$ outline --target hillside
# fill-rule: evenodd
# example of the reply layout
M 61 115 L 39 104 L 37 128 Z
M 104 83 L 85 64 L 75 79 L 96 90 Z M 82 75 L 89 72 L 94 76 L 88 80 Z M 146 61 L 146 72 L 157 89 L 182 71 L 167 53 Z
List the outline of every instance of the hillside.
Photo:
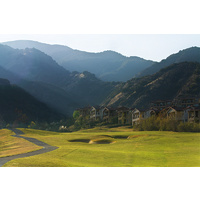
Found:
M 0 86 L 9 86 L 10 84 L 10 82 L 6 79 L 4 79 L 0 78 Z
M 126 57 L 116 52 L 112 51 L 106 51 L 98 53 L 91 53 L 72 49 L 66 46 L 58 45 L 51 45 L 37 42 L 33 41 L 23 40 L 19 41 L 6 42 L 3 43 L 13 48 L 23 49 L 30 48 L 35 48 L 45 53 L 53 58 L 58 64 L 62 66 L 66 69 L 70 71 L 77 71 L 81 73 L 84 71 L 87 71 L 94 74 L 102 80 L 107 81 L 126 81 L 130 79 L 143 70 L 155 63 L 155 62 L 147 60 L 137 57 Z
M 144 70 L 137 75 L 137 77 L 140 77 L 153 74 L 157 72 L 161 69 L 175 63 L 186 62 L 200 62 L 200 48 L 198 47 L 192 47 L 190 48 L 189 48 L 182 50 L 175 54 L 170 55 L 170 56 L 158 63 L 156 63 L 149 67 Z
M 14 85 L 10 85 L 9 81 L 4 79 L 0 79 L 0 97 L 1 95 L 0 102 L 0 118 L 1 124 L 3 120 L 7 123 L 29 123 L 32 121 L 38 121 L 43 122 L 48 121 L 48 122 L 61 119 L 63 116 L 54 111 L 48 107 L 43 103 L 37 100 L 32 96 L 19 87 Z
M 23 81 L 18 82 L 17 86 L 18 85 L 37 99 L 42 102 L 49 106 L 51 108 L 55 110 L 60 113 L 64 114 L 66 116 L 71 116 L 74 110 L 75 109 L 81 106 L 79 101 L 76 95 L 74 95 L 70 94 L 61 88 L 58 87 L 53 85 L 42 82 L 30 81 L 23 80 Z M 84 101 L 82 101 L 83 103 L 84 105 Z
M 56 86 L 44 82 L 32 81 L 26 81 L 28 80 L 22 78 L 18 75 L 8 70 L 7 70 L 0 66 L 0 78 L 8 79 L 11 83 L 11 84 L 15 84 L 19 86 L 25 90 L 27 92 L 33 96 L 38 100 L 44 103 L 50 107 L 51 108 L 65 115 L 71 115 L 71 114 L 75 108 L 80 107 L 80 105 L 77 100 L 76 95 L 70 95 L 69 93 L 62 89 Z M 84 105 L 84 100 L 83 103 Z
M 143 108 L 148 108 L 150 101 L 161 100 L 171 100 L 176 97 L 193 96 L 200 96 L 200 64 L 191 62 L 182 62 L 184 63 L 179 63 L 171 65 L 161 70 L 155 74 L 147 76 L 140 78 L 135 78 L 127 82 L 122 84 L 108 97 L 104 103 L 104 105 L 115 106 L 123 105 L 123 106 Z
M 1 66 L 0 67 L 0 78 L 8 79 L 12 84 L 19 82 L 21 79 L 22 78 L 13 73 L 8 70 L 7 70 Z
M 74 96 L 78 96 L 79 104 L 80 102 L 81 106 L 92 105 L 97 105 L 102 103 L 105 99 L 113 90 L 118 84 L 119 83 L 113 82 L 104 82 L 98 79 L 95 75 L 85 71 L 86 72 L 80 73 L 75 73 L 77 72 L 72 73 L 71 82 L 65 89 L 68 92 L 72 95 Z

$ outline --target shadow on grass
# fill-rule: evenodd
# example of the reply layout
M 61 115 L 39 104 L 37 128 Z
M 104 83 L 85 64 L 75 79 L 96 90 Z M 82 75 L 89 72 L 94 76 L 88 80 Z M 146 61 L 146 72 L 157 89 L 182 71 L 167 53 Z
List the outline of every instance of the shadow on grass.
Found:
M 114 136 L 106 135 L 99 135 L 99 137 L 107 137 L 112 138 Z
M 129 135 L 115 135 L 113 136 L 112 137 L 112 138 L 117 139 L 128 139 L 129 137 Z
M 67 140 L 70 142 L 76 142 L 89 143 L 90 141 L 90 139 L 74 139 L 72 140 Z

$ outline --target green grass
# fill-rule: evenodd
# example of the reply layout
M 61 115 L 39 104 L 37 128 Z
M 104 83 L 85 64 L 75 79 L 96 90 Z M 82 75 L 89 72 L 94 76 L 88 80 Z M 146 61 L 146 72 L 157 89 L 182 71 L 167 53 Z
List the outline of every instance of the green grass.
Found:
M 20 129 L 26 133 L 24 136 L 33 137 L 54 146 L 60 147 L 56 150 L 35 156 L 13 160 L 5 164 L 4 166 L 20 166 L 45 167 L 49 166 L 68 167 L 129 167 L 133 166 L 138 167 L 183 167 L 200 166 L 200 133 L 190 133 L 158 132 L 134 132 L 125 126 L 124 128 L 114 128 L 110 129 L 102 128 L 98 128 L 70 133 L 60 133 L 37 130 L 25 129 Z M 111 141 L 109 142 L 100 142 L 101 144 L 97 142 L 90 144 L 90 141 Z

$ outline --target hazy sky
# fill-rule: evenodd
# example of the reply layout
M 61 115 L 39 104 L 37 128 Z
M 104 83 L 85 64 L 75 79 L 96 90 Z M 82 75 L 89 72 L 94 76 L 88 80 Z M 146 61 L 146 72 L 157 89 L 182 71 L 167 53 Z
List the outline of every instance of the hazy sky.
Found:
M 152 60 L 159 61 L 165 58 L 171 54 L 176 53 L 180 50 L 194 46 L 200 47 L 200 34 L 17 34 L 13 35 L 9 34 L 0 34 L 0 42 L 10 41 L 17 40 L 33 40 L 46 43 L 53 44 L 59 44 L 68 46 L 74 49 L 76 49 L 91 52 L 99 52 L 107 50 L 113 50 L 118 52 L 126 56 L 138 56 L 143 58 Z

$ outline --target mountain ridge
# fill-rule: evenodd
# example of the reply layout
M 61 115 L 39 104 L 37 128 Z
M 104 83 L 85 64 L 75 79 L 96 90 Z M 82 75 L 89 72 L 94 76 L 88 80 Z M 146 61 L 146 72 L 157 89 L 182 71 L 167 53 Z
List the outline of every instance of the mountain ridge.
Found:
M 179 51 L 179 52 L 172 54 L 165 59 L 161 60 L 160 62 L 156 63 L 142 71 L 136 76 L 139 77 L 140 77 L 153 74 L 157 72 L 161 69 L 175 63 L 186 62 L 200 62 L 200 47 L 195 46 L 185 49 Z
M 75 50 L 69 47 L 60 45 L 50 45 L 43 43 L 36 42 L 32 41 L 23 40 L 21 41 L 13 41 L 2 43 L 10 46 L 14 48 L 21 48 L 23 49 L 27 47 L 32 48 L 36 48 L 50 56 L 60 65 L 66 69 L 70 71 L 77 71 L 81 73 L 84 71 L 88 71 L 94 74 L 99 78 L 104 81 L 126 81 L 130 79 L 141 71 L 155 63 L 155 62 L 141 58 L 135 56 L 127 57 L 117 52 L 109 50 L 101 52 L 96 53 L 80 51 L 81 50 Z M 121 74 L 122 67 L 128 73 Z

